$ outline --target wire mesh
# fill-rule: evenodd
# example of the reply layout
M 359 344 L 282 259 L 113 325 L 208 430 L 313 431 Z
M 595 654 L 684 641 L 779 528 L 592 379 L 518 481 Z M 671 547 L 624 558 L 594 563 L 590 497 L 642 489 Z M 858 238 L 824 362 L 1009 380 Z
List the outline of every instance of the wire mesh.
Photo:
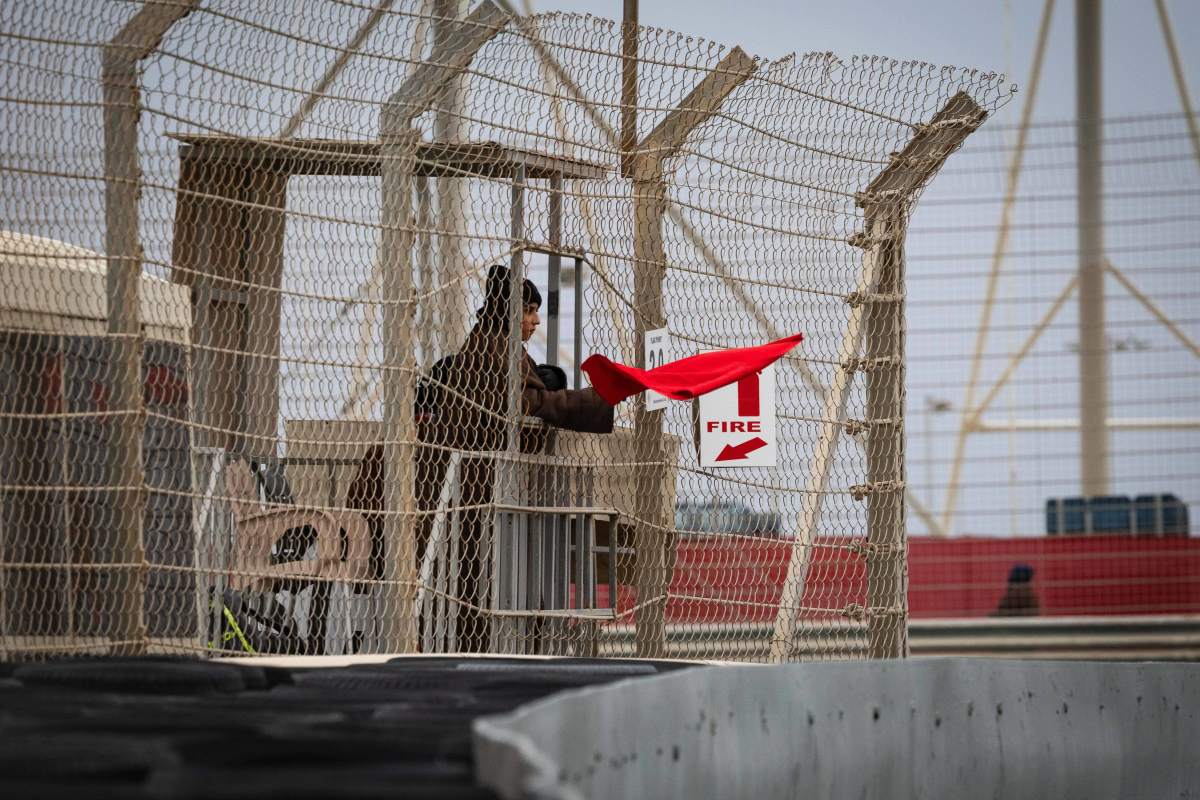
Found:
M 636 102 L 622 100 L 622 27 L 598 18 L 555 14 L 513 19 L 487 1 L 463 18 L 437 16 L 429 3 L 159 1 L 61 7 L 18 3 L 4 21 L 3 248 L 3 511 L 0 616 L 6 658 L 70 651 L 231 653 L 486 652 L 796 659 L 904 655 L 906 522 L 904 501 L 905 229 L 918 197 L 948 156 L 1009 96 L 996 74 L 821 52 L 772 62 L 668 31 L 638 28 Z M 692 403 L 651 411 L 639 396 L 612 407 L 585 384 L 579 360 L 594 352 L 640 367 L 646 331 L 668 328 L 672 359 L 804 333 L 805 342 L 777 365 L 777 465 L 771 468 L 700 468 Z M 638 144 L 623 151 L 617 133 L 634 110 Z
M 1042 616 L 1200 613 L 1200 555 L 1189 519 L 1199 496 L 1200 321 L 1196 314 L 1200 162 L 1184 114 L 1106 119 L 1103 129 L 1106 247 L 1105 324 L 1108 340 L 1109 493 L 1089 500 L 1081 492 L 1078 293 L 1072 287 L 1079 263 L 1076 223 L 1076 133 L 1073 121 L 1049 121 L 1032 125 L 1012 209 L 1010 240 L 1000 261 L 995 258 L 1001 214 L 1017 137 L 1017 126 L 990 125 L 973 136 L 926 194 L 909 230 L 908 277 L 914 298 L 909 304 L 910 480 L 914 494 L 931 510 L 935 525 L 914 517 L 910 556 L 910 610 L 915 617 L 980 616 L 999 612 L 1015 565 L 1031 567 L 1030 591 Z M 992 270 L 996 272 L 990 324 L 980 332 Z M 972 363 L 978 363 L 979 377 L 966 413 Z M 938 542 L 938 527 L 954 538 Z

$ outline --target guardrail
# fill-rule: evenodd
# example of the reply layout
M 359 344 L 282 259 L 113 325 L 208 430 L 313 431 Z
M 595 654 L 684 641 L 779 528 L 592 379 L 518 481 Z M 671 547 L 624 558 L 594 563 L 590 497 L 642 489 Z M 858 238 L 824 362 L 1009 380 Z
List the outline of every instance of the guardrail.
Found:
M 1200 616 L 1190 615 L 1163 616 L 996 618 L 953 620 L 928 620 L 910 621 L 909 632 L 910 654 L 915 657 L 960 655 L 1093 660 L 1149 660 L 1200 661 Z
M 911 620 L 907 629 L 911 657 L 977 656 L 1043 659 L 1200 661 L 1200 615 L 1169 615 L 1160 616 L 999 618 Z M 774 626 L 769 623 L 739 623 L 735 624 L 679 624 L 666 626 L 669 657 L 745 661 L 768 661 Z M 807 660 L 831 658 L 860 658 L 866 655 L 866 624 L 844 620 L 807 624 L 793 646 L 792 657 Z M 632 626 L 608 626 L 600 631 L 601 654 L 628 657 L 634 654 Z

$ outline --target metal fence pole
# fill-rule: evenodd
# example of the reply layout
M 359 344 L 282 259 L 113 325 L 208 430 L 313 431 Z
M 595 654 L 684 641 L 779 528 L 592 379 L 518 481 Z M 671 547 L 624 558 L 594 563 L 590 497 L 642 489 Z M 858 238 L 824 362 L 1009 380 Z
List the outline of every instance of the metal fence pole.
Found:
M 546 308 L 544 310 L 546 318 L 546 363 L 556 367 L 559 363 L 560 329 L 560 295 L 561 253 L 556 252 L 548 256 Z M 548 242 L 556 251 L 561 247 L 563 198 L 563 180 L 561 172 L 557 172 L 550 178 Z
M 416 647 L 416 628 L 413 607 L 416 575 L 415 550 L 416 504 L 414 482 L 416 455 L 416 432 L 411 411 L 415 388 L 414 304 L 412 250 L 414 237 L 412 173 L 417 143 L 417 132 L 394 120 L 385 120 L 381 137 L 381 175 L 383 207 L 380 262 L 382 267 L 384 400 L 384 538 L 385 546 L 384 577 L 389 583 L 384 590 L 384 627 L 380 641 L 384 652 L 412 652 Z
M 412 412 L 417 377 L 414 346 L 415 299 L 413 268 L 413 179 L 419 136 L 411 121 L 430 108 L 435 96 L 467 69 L 477 51 L 504 28 L 508 19 L 491 0 L 485 0 L 476 9 L 435 41 L 431 57 L 415 67 L 381 110 L 381 184 L 383 209 L 380 258 L 384 312 L 384 498 L 385 588 L 380 647 L 385 652 L 412 652 L 416 647 L 417 624 L 414 614 L 417 571 L 415 560 L 416 503 L 415 494 L 416 434 Z
M 1081 491 L 1084 496 L 1105 495 L 1108 490 L 1108 359 L 1105 329 L 1104 268 L 1103 128 L 1102 121 L 1103 81 L 1101 0 L 1076 0 L 1076 91 L 1079 299 L 1079 378 Z
M 859 288 L 846 298 L 851 307 L 841 353 L 841 371 L 827 399 L 823 430 L 806 489 L 801 525 L 794 542 L 772 642 L 772 661 L 787 661 L 799 616 L 813 539 L 822 508 L 829 465 L 833 458 L 852 373 L 861 370 L 866 374 L 866 436 L 867 485 L 857 487 L 868 500 L 867 564 L 869 649 L 876 658 L 906 656 L 906 541 L 904 497 L 903 429 L 903 246 L 908 206 L 914 196 L 936 174 L 950 154 L 986 119 L 987 114 L 966 92 L 959 92 L 892 157 L 892 162 L 856 198 L 856 205 L 865 209 L 864 230 L 847 241 L 867 249 Z M 865 341 L 861 365 L 854 356 L 860 332 Z
M 198 0 L 187 2 L 154 2 L 146 4 L 105 47 L 102 56 L 102 86 L 104 102 L 105 176 L 107 275 L 106 279 L 110 401 L 115 410 L 129 412 L 113 416 L 110 484 L 114 490 L 107 495 L 108 525 L 113 534 L 109 559 L 119 565 L 113 578 L 110 636 L 116 653 L 134 654 L 146 651 L 146 632 L 144 603 L 145 563 L 142 529 L 146 489 L 141 449 L 145 422 L 141 386 L 143 344 L 140 308 L 142 264 L 138 208 L 141 174 L 138 151 L 138 124 L 141 105 L 138 71 L 139 62 L 154 52 L 169 26 L 198 6 Z
M 524 413 L 523 406 L 523 394 L 524 382 L 521 372 L 523 357 L 523 342 L 521 332 L 523 312 L 524 250 L 516 249 L 510 256 L 510 281 L 507 381 L 506 387 L 507 433 L 507 450 L 514 458 L 502 468 L 508 474 L 504 481 L 506 489 L 504 502 L 516 502 L 516 486 L 509 479 L 513 477 L 516 465 L 516 457 L 520 452 L 520 437 Z M 525 240 L 524 216 L 526 189 L 526 169 L 523 164 L 516 168 L 511 189 L 511 206 L 510 233 L 513 246 L 518 248 Z
M 632 162 L 637 141 L 638 83 L 638 57 L 640 28 L 638 22 L 638 0 L 624 0 L 623 7 L 622 38 L 621 128 L 620 133 L 620 143 L 622 174 L 632 178 Z
M 666 658 L 665 629 L 666 595 L 674 565 L 673 538 L 664 518 L 663 506 L 665 467 L 663 435 L 663 411 L 647 412 L 644 393 L 636 398 L 635 415 L 635 511 L 634 544 L 637 555 L 635 574 L 638 608 L 636 615 L 636 652 L 640 658 Z M 644 341 L 646 332 L 664 326 L 663 289 L 666 267 L 662 236 L 666 205 L 666 188 L 661 178 L 634 182 L 634 250 L 635 342 L 640 364 L 645 355 Z M 616 529 L 610 529 L 609 536 L 616 537 Z
M 439 284 L 451 282 L 470 266 L 465 242 L 472 203 L 470 181 L 463 177 L 442 176 L 437 178 L 434 188 L 437 200 L 437 266 Z M 471 136 L 470 85 L 468 75 L 461 74 L 448 81 L 434 102 L 433 140 L 439 142 L 467 142 Z M 469 293 L 461 286 L 448 290 L 442 290 L 430 300 L 438 325 L 435 343 L 438 357 L 458 352 L 470 327 Z M 432 0 L 432 23 L 434 48 L 454 36 L 471 6 L 470 0 Z
M 523 504 L 527 486 L 522 484 L 529 477 L 520 458 L 524 412 L 522 363 L 524 352 L 521 330 L 523 313 L 524 250 L 518 249 L 511 254 L 509 275 L 510 289 L 508 316 L 505 420 L 507 459 L 494 465 L 497 477 L 493 501 L 517 505 Z M 524 547 L 528 528 L 528 516 L 509 511 L 499 512 L 504 522 L 494 528 L 497 537 L 493 544 L 497 549 L 497 563 L 502 565 L 495 577 L 500 609 L 508 611 L 524 610 L 520 578 L 527 551 Z M 510 234 L 514 248 L 525 240 L 524 216 L 526 193 L 526 167 L 521 165 L 516 168 L 511 187 Z M 513 618 L 510 625 L 501 625 L 493 627 L 493 646 L 500 652 L 519 652 L 524 639 L 525 621 Z
M 667 264 L 663 241 L 663 225 L 667 209 L 667 194 L 664 173 L 666 162 L 675 156 L 691 134 L 721 108 L 727 96 L 753 74 L 758 64 L 737 46 L 688 93 L 638 145 L 629 162 L 634 191 L 634 241 L 635 351 L 644 354 L 645 332 L 666 325 L 662 297 Z M 636 399 L 635 422 L 636 497 L 635 501 L 634 538 L 637 562 L 635 580 L 637 587 L 636 638 L 638 657 L 657 658 L 666 657 L 665 618 L 667 595 L 674 568 L 674 542 L 664 506 L 666 470 L 662 412 L 646 413 L 644 395 Z
M 866 432 L 867 524 L 867 607 L 868 655 L 872 658 L 894 658 L 906 656 L 906 512 L 903 490 L 905 484 L 904 385 L 904 257 L 905 207 L 900 203 L 886 203 L 875 211 L 885 219 L 883 227 L 890 235 L 890 241 L 881 247 L 873 292 L 881 301 L 868 303 L 863 313 L 864 361 L 871 366 L 864 376 L 865 416 L 870 425 Z
M 909 204 L 959 146 L 986 119 L 987 113 L 965 92 L 959 92 L 930 120 L 856 200 L 866 211 L 867 230 L 883 237 L 876 277 L 871 293 L 856 299 L 864 304 L 864 344 L 866 456 L 867 546 L 866 550 L 868 654 L 873 658 L 898 658 L 907 656 L 907 533 L 903 490 L 905 486 L 904 443 L 904 245 Z

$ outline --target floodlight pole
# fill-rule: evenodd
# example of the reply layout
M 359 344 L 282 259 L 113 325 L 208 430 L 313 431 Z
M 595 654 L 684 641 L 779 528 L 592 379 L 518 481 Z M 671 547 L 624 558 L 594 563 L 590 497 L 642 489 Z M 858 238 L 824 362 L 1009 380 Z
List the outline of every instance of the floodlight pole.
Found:
M 108 529 L 113 532 L 112 563 L 121 565 L 111 579 L 116 586 L 109 633 L 115 655 L 144 653 L 147 645 L 144 604 L 145 562 L 142 527 L 146 488 L 141 452 L 145 421 L 141 387 L 143 343 L 140 307 L 142 260 L 138 204 L 141 191 L 141 174 L 138 150 L 138 119 L 141 108 L 138 70 L 140 62 L 155 51 L 169 27 L 200 5 L 198 0 L 157 0 L 145 4 L 102 50 L 107 273 L 106 280 L 110 403 L 119 413 L 112 416 L 111 486 L 114 490 L 106 499 Z
M 1102 0 L 1076 0 L 1076 94 L 1079 312 L 1079 370 L 1081 490 L 1084 496 L 1104 495 L 1109 491 L 1108 410 L 1108 375 L 1104 288 L 1105 266 L 1103 168 Z
M 906 656 L 906 569 L 904 395 L 904 246 L 911 196 L 930 181 L 947 159 L 986 118 L 986 113 L 966 92 L 959 92 L 928 123 L 917 127 L 914 137 L 855 200 L 864 211 L 864 232 L 849 241 L 866 249 L 839 356 L 840 366 L 828 393 L 822 426 L 806 485 L 801 515 L 779 604 L 771 648 L 771 661 L 787 661 L 796 630 L 816 531 L 825 498 L 827 480 L 835 455 L 854 373 L 865 374 L 865 418 L 858 426 L 865 430 L 866 482 L 851 488 L 852 495 L 867 502 L 867 609 L 868 652 L 874 659 Z M 860 338 L 864 341 L 862 359 L 857 357 Z
M 380 162 L 383 206 L 380 263 L 382 273 L 384 424 L 384 509 L 385 581 L 383 619 L 388 620 L 379 643 L 384 652 L 413 652 L 417 646 L 417 631 L 413 612 L 415 599 L 417 506 L 415 497 L 416 435 L 412 412 L 417 376 L 414 346 L 415 298 L 413 279 L 413 177 L 419 134 L 412 121 L 429 108 L 440 91 L 466 70 L 477 51 L 507 25 L 507 16 L 490 0 L 486 0 L 443 38 L 436 41 L 430 59 L 418 65 L 384 105 L 381 113 Z
M 691 133 L 719 109 L 729 94 L 753 74 L 758 64 L 737 46 L 627 155 L 628 173 L 633 180 L 634 204 L 634 291 L 635 323 L 634 346 L 638 364 L 645 369 L 643 344 L 646 332 L 664 326 L 663 287 L 667 266 L 663 240 L 663 226 L 667 210 L 667 188 L 664 174 L 665 162 L 676 155 Z M 667 461 L 663 438 L 663 411 L 646 411 L 644 394 L 637 397 L 634 415 L 635 469 L 635 517 L 634 544 L 637 556 L 635 575 L 638 603 L 636 614 L 636 653 L 641 658 L 666 658 L 665 615 L 668 589 L 674 568 L 674 546 L 664 504 Z M 623 105 L 636 108 L 637 97 L 623 99 Z

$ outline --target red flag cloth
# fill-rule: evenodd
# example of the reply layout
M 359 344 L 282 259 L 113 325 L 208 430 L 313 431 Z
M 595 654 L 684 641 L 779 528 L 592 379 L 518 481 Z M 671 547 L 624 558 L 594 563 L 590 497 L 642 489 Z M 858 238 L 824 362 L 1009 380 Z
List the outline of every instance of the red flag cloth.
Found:
M 689 400 L 735 382 L 772 364 L 802 341 L 802 334 L 797 334 L 757 347 L 741 348 L 701 354 L 678 360 L 650 370 L 646 370 L 615 363 L 601 355 L 592 355 L 582 365 L 582 370 L 588 374 L 595 389 L 607 403 L 614 405 L 631 396 L 649 389 L 676 400 Z

